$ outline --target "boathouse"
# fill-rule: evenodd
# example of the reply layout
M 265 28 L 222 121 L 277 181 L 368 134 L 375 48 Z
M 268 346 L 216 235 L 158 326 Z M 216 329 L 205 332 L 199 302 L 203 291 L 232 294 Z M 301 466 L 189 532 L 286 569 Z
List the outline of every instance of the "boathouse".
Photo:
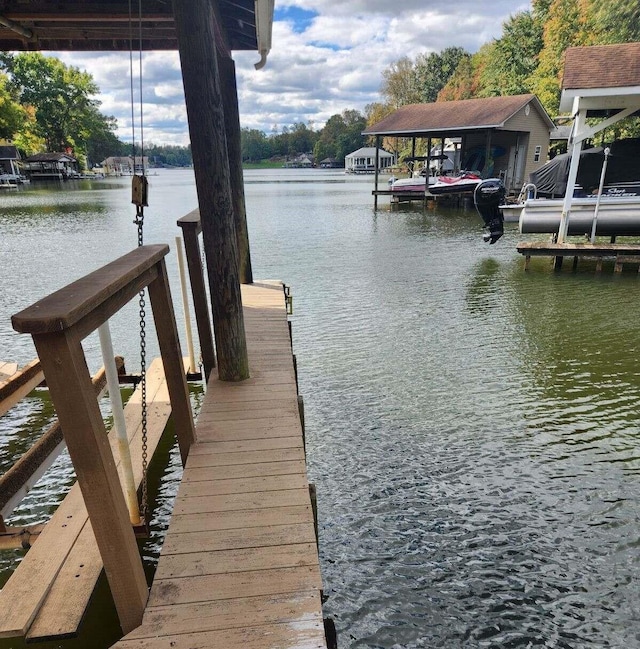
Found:
M 149 167 L 148 156 L 135 156 L 135 164 L 133 156 L 111 156 L 102 161 L 101 165 L 104 171 L 105 175 L 114 176 L 131 175 L 134 173 L 142 173 L 147 171 Z
M 65 180 L 79 175 L 77 159 L 69 154 L 63 153 L 39 153 L 26 158 L 24 162 L 24 167 L 26 175 L 33 180 Z
M 638 116 L 640 109 L 640 42 L 608 45 L 570 47 L 565 52 L 560 111 L 573 119 L 568 148 L 571 158 L 564 197 L 557 210 L 557 226 L 549 229 L 555 240 L 551 243 L 534 241 L 521 242 L 517 248 L 525 257 L 527 266 L 531 256 L 551 256 L 555 258 L 554 265 L 556 269 L 561 269 L 563 257 L 570 256 L 574 258 L 574 269 L 580 257 L 593 258 L 597 260 L 596 270 L 602 268 L 602 258 L 616 258 L 615 270 L 619 271 L 626 262 L 638 263 L 640 259 L 640 246 L 634 244 L 622 244 L 617 239 L 623 232 L 609 231 L 610 242 L 602 243 L 595 240 L 603 220 L 596 211 L 597 200 L 585 211 L 591 233 L 590 243 L 573 243 L 565 241 L 571 233 L 570 224 L 573 217 L 580 215 L 580 204 L 573 199 L 583 146 L 610 127 L 624 119 Z M 615 155 L 616 143 L 611 144 L 611 154 Z M 581 231 L 581 240 L 585 233 Z M 603 172 L 602 182 L 606 177 Z
M 0 175 L 6 174 L 14 177 L 18 177 L 21 175 L 20 164 L 21 157 L 19 152 L 15 146 L 10 144 L 0 144 Z
M 467 171 L 477 171 L 486 177 L 501 177 L 509 193 L 517 193 L 532 171 L 547 161 L 550 138 L 550 132 L 556 127 L 535 94 L 524 94 L 512 96 L 493 97 L 402 106 L 379 122 L 370 126 L 362 134 L 366 136 L 374 136 L 378 145 L 382 138 L 409 138 L 412 143 L 412 156 L 427 156 L 433 145 L 441 143 L 442 149 L 445 138 L 461 138 L 460 158 L 462 167 Z M 424 151 L 416 151 L 417 140 L 425 140 Z
M 264 68 L 271 45 L 274 0 L 113 0 L 87 3 L 83 0 L 50 3 L 7 0 L 1 4 L 0 50 L 109 51 L 178 50 L 180 57 L 199 209 L 175 220 L 183 232 L 207 388 L 195 427 L 164 260 L 170 249 L 167 244 L 142 245 L 142 229 L 147 196 L 144 176 L 135 176 L 132 185 L 139 247 L 11 317 L 14 330 L 33 337 L 41 366 L 29 380 L 40 382 L 42 370 L 78 480 L 0 591 L 0 637 L 27 637 L 30 641 L 68 638 L 77 633 L 103 567 L 124 638 L 115 645 L 120 649 L 170 647 L 326 648 L 312 490 L 306 479 L 303 402 L 297 391 L 297 376 L 288 316 L 289 295 L 281 281 L 253 281 L 242 178 L 239 111 L 233 50 L 256 51 L 256 69 Z M 162 358 L 141 373 L 155 394 L 149 413 L 132 396 L 123 440 L 107 433 L 96 397 L 101 385 L 90 377 L 81 341 L 146 289 Z M 157 430 L 159 415 L 172 417 L 184 473 L 153 583 L 149 590 L 123 487 L 127 477 L 112 451 L 140 437 L 142 428 Z M 143 432 L 130 457 L 133 496 L 145 472 L 145 458 L 155 447 Z M 29 487 L 32 465 L 22 468 L 10 500 Z M 0 535 L 8 534 L 3 518 L 10 503 L 0 500 Z M 60 263 L 69 255 L 61 250 Z
M 363 147 L 345 156 L 345 171 L 348 173 L 373 173 L 376 171 L 383 172 L 394 165 L 395 161 L 395 156 L 381 148 L 369 147 Z

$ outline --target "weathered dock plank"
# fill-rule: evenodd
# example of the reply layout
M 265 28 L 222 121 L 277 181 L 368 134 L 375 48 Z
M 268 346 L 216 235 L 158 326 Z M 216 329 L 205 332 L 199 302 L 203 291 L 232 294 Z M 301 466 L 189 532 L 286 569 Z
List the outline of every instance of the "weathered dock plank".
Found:
M 273 649 L 285 646 L 314 649 L 326 648 L 320 596 L 322 586 L 306 468 L 292 351 L 282 287 L 274 284 L 242 286 L 251 379 L 237 383 L 225 383 L 211 377 L 197 424 L 197 442 L 191 447 L 141 626 L 115 645 L 118 649 L 161 647 Z
M 25 635 L 31 640 L 71 635 L 76 632 L 103 566 L 78 483 L 72 487 L 33 546 L 26 555 L 0 593 L 0 608 L 3 612 L 0 622 L 0 636 L 9 637 Z M 160 360 L 156 359 L 149 368 L 147 379 L 149 454 L 153 453 L 171 412 L 168 392 Z M 125 408 L 125 419 L 131 446 L 136 484 L 140 483 L 142 478 L 140 404 L 140 389 L 132 394 Z M 109 439 L 119 469 L 116 435 L 109 434 Z

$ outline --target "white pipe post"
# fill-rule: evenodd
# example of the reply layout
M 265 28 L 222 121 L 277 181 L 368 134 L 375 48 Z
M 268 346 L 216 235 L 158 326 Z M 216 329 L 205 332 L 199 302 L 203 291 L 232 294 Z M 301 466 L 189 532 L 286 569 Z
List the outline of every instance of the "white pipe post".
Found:
M 118 444 L 124 483 L 125 497 L 132 525 L 140 525 L 141 521 L 129 445 L 123 408 L 109 325 L 107 320 L 98 329 L 101 348 L 107 381 L 107 387 L 111 404 L 114 423 Z
M 570 166 L 560 222 L 557 239 L 557 243 L 564 243 L 568 230 L 568 223 L 573 197 L 584 136 L 583 129 L 585 125 L 586 115 L 586 109 L 580 109 L 575 118 L 572 134 L 573 138 L 573 145 Z
M 602 168 L 598 192 L 596 202 L 592 226 L 590 242 L 591 244 L 595 243 L 596 230 L 597 220 L 603 188 L 608 161 L 608 157 L 610 153 L 610 148 L 606 147 L 604 150 L 604 160 Z
M 185 327 L 188 350 L 189 358 L 189 368 L 191 373 L 196 373 L 196 368 L 193 341 L 187 291 L 186 276 L 182 251 L 182 244 L 181 237 L 175 237 L 176 247 L 179 269 L 182 299 L 185 322 Z

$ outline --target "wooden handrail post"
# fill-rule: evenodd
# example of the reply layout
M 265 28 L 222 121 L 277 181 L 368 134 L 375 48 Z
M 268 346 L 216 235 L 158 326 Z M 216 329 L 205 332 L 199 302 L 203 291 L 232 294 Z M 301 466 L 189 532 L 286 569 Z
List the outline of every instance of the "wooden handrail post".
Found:
M 201 232 L 201 227 L 199 211 L 195 210 L 178 220 L 177 224 L 182 230 L 185 251 L 196 320 L 205 375 L 207 382 L 213 369 L 216 365 L 215 354 L 209 309 L 201 254 L 198 237 Z
M 196 437 L 188 391 L 182 360 L 182 356 L 165 263 L 163 259 L 157 263 L 158 275 L 148 286 L 149 295 L 153 312 L 169 395 L 172 406 L 172 414 L 181 455 L 183 466 L 185 466 L 191 444 L 195 441 Z
M 43 299 L 11 318 L 15 331 L 32 334 L 75 470 L 107 576 L 123 632 L 127 633 L 140 624 L 148 594 L 146 580 L 114 460 L 83 352 L 81 341 L 148 286 L 164 368 L 182 456 L 184 462 L 195 433 L 164 258 L 170 249 L 165 245 L 150 245 L 141 247 Z
M 57 333 L 34 334 L 33 338 L 64 435 L 103 562 L 123 632 L 127 633 L 137 627 L 141 622 L 148 595 L 147 583 L 137 545 L 122 491 L 118 474 L 81 344 L 71 329 Z

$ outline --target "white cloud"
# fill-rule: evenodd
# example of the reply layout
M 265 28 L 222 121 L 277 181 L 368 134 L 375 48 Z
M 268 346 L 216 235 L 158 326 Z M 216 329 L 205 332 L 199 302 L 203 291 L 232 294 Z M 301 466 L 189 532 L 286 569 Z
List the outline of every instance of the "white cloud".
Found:
M 257 72 L 253 65 L 260 59 L 256 52 L 235 52 L 241 125 L 270 133 L 275 124 L 280 128 L 301 121 L 320 129 L 329 117 L 346 109 L 363 110 L 367 104 L 380 100 L 379 91 L 383 70 L 402 56 L 413 58 L 419 53 L 440 51 L 447 47 L 460 46 L 473 53 L 484 43 L 500 35 L 502 22 L 518 11 L 529 9 L 531 4 L 517 0 L 495 0 L 491 3 L 479 3 L 475 0 L 459 0 L 455 3 L 426 3 L 422 0 L 405 0 L 399 4 L 386 0 L 278 0 L 276 8 L 284 18 L 274 23 L 272 48 L 265 68 Z M 188 144 L 188 132 L 179 60 L 177 52 L 146 52 L 142 58 L 144 135 L 147 141 L 159 144 Z M 117 118 L 119 126 L 118 137 L 131 141 L 131 66 L 134 74 L 134 113 L 138 130 L 139 106 L 138 55 L 102 53 L 59 53 L 61 60 L 91 72 L 101 90 L 102 111 Z M 303 31 L 292 21 L 296 8 L 317 14 Z

